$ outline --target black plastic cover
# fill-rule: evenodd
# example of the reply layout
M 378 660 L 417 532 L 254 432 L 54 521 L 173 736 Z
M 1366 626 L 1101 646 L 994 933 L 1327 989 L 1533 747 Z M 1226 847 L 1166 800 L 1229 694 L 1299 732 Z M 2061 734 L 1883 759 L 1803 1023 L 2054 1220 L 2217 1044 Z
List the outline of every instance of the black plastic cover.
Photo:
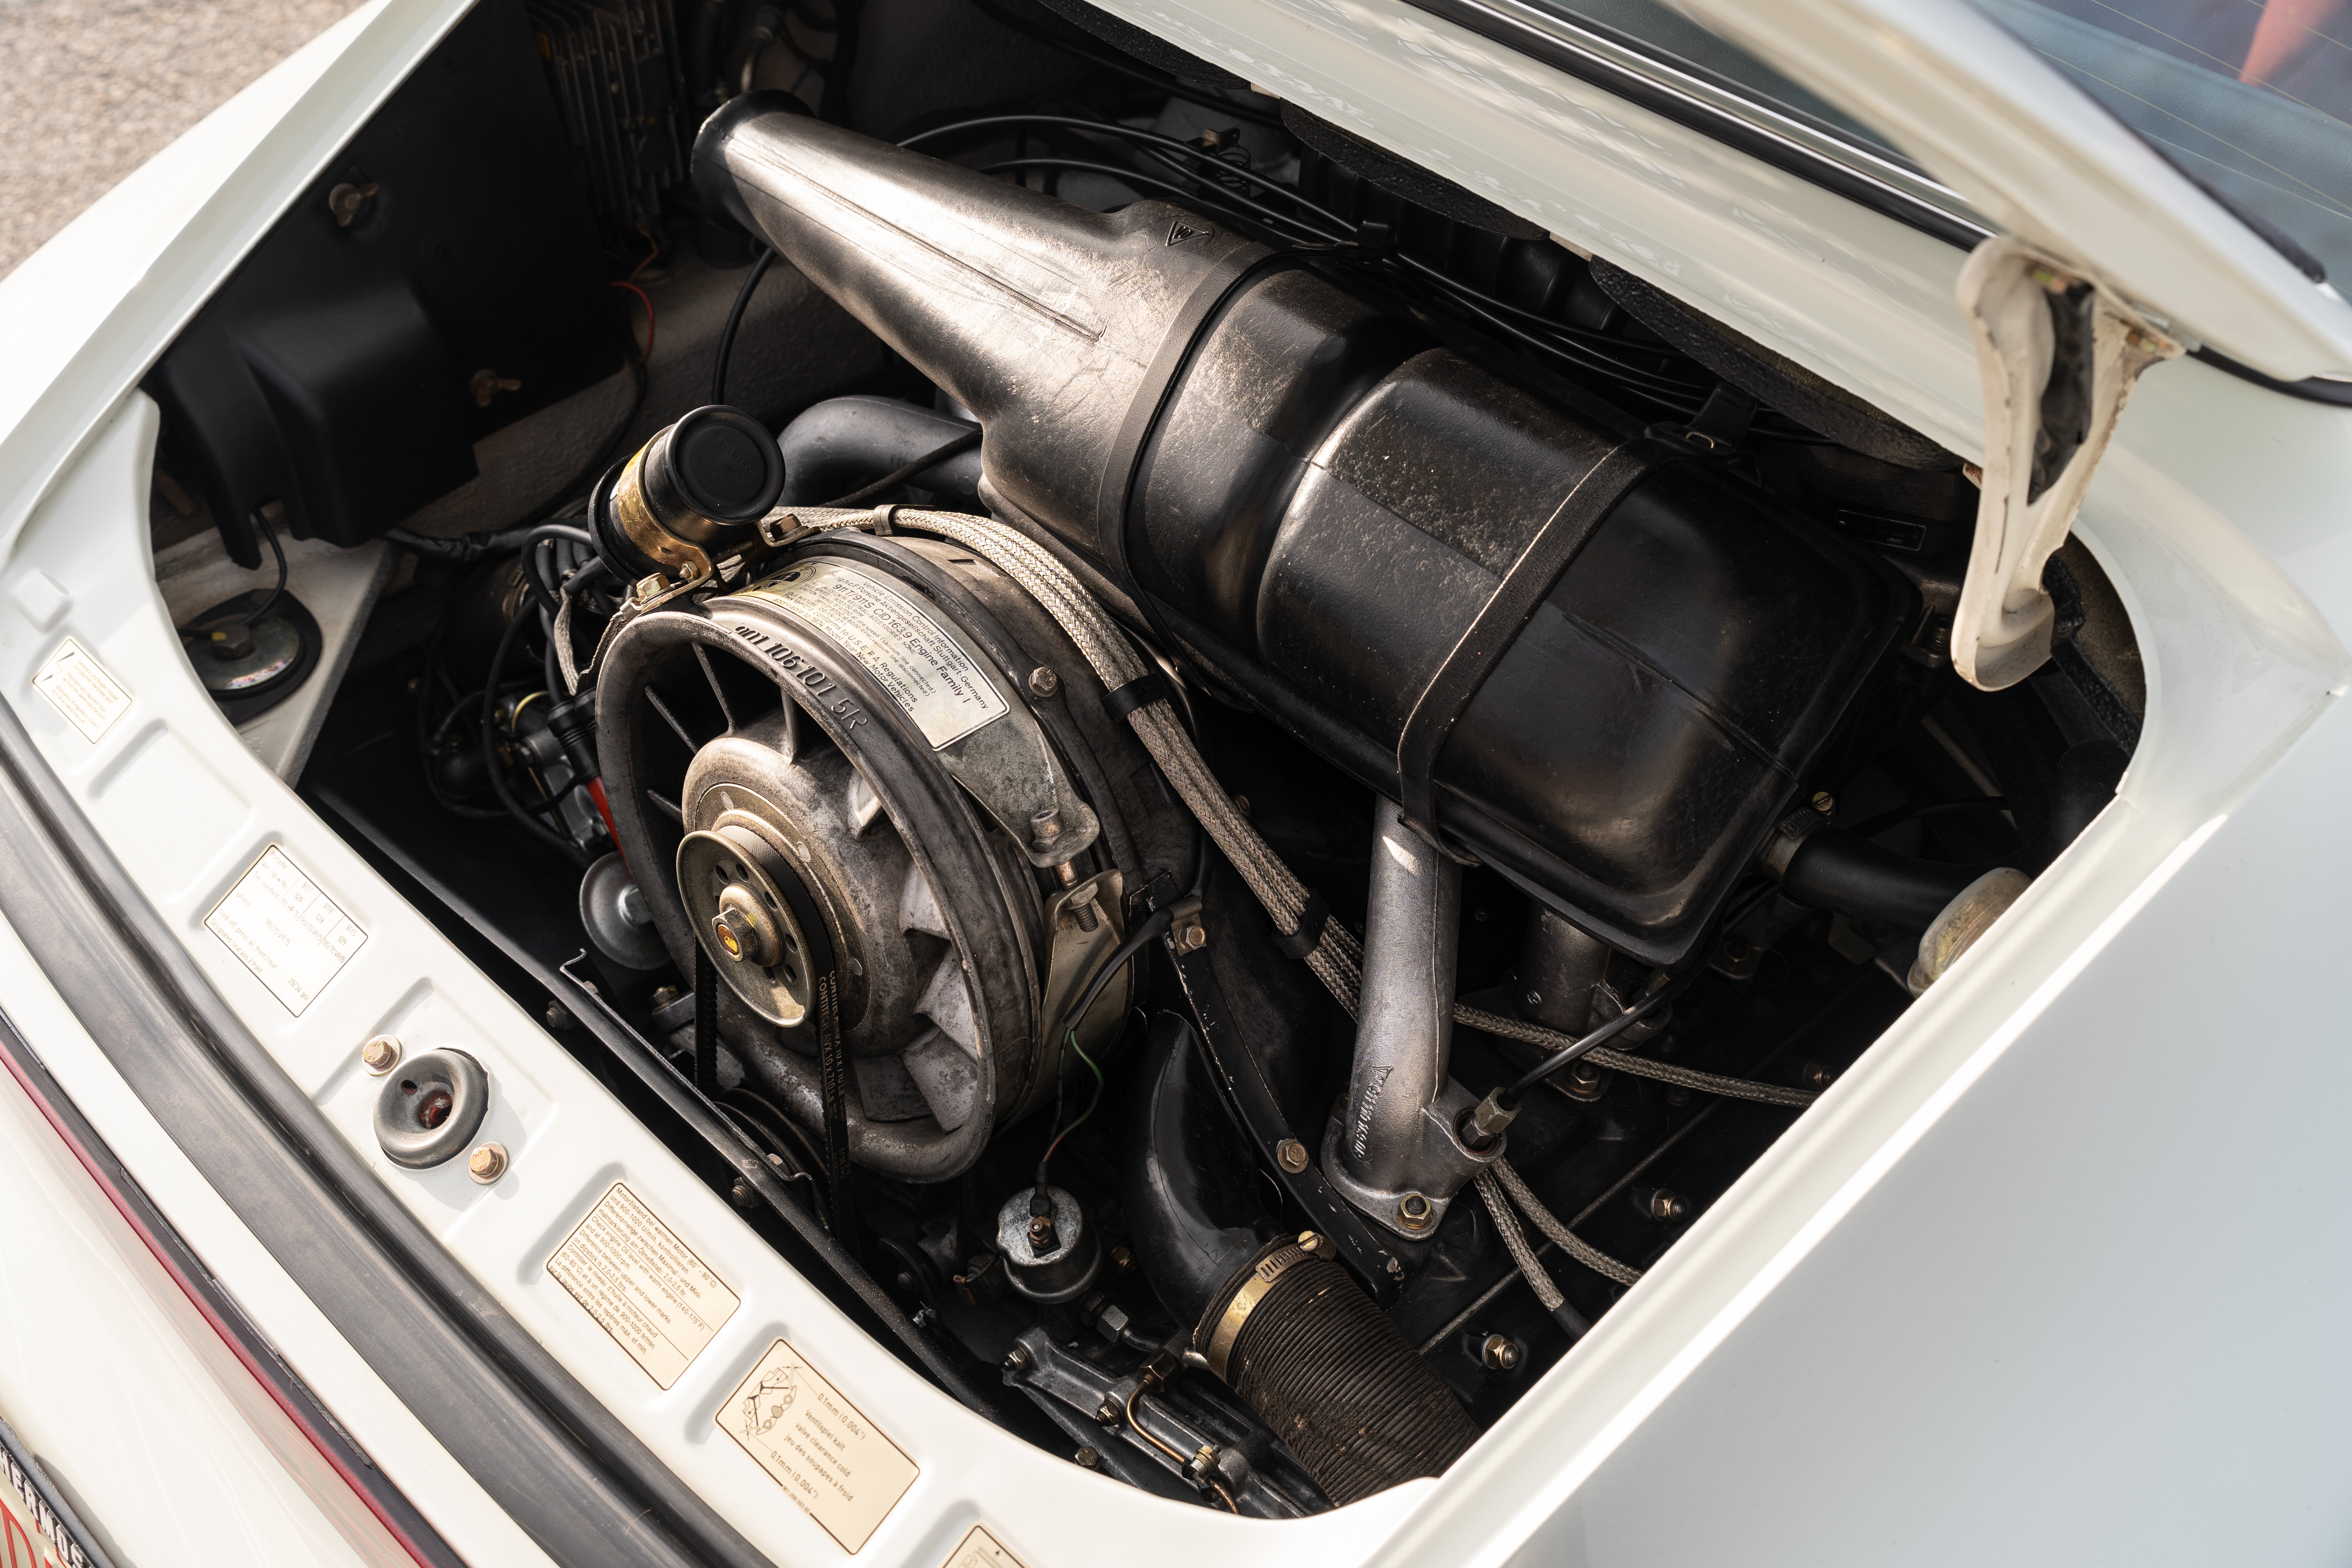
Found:
M 164 408 L 167 458 L 193 471 L 234 559 L 250 567 L 262 558 L 248 518 L 266 502 L 278 501 L 295 536 L 359 544 L 475 477 L 474 442 L 612 374 L 624 363 L 625 321 L 601 269 L 599 240 L 520 0 L 482 0 L 305 191 L 172 346 L 143 384 Z M 330 198 L 346 185 L 343 224 Z

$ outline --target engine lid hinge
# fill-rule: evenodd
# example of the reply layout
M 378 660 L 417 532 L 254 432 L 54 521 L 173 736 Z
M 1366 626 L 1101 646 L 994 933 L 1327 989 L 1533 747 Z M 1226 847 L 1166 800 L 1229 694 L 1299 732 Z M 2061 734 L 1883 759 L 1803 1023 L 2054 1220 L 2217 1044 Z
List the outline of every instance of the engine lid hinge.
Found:
M 2047 561 L 2067 538 L 2090 482 L 2138 375 L 2151 364 L 2181 355 L 2184 347 L 2103 285 L 2074 275 L 2063 264 L 1998 235 L 1979 244 L 1962 268 L 1956 293 L 1976 342 L 1986 414 L 1985 455 L 1974 542 L 1955 616 L 1950 645 L 1954 668 L 1981 690 L 2003 689 L 2025 679 L 2050 657 L 2054 612 L 2042 581 Z

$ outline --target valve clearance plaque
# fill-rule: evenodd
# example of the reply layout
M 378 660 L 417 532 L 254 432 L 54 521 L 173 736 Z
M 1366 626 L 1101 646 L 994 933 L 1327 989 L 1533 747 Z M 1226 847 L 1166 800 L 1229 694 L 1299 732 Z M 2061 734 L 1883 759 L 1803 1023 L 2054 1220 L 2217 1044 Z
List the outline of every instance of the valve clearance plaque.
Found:
M 858 1552 L 916 1481 L 919 1467 L 782 1339 L 777 1340 L 716 1414 L 716 1422 L 847 1552 Z

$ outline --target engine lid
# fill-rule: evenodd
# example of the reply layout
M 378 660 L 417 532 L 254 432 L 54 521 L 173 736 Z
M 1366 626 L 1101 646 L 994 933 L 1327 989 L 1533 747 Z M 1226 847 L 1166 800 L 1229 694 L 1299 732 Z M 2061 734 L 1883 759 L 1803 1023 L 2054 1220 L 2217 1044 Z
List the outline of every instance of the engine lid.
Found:
M 1679 8 L 1793 79 L 1850 110 L 1902 146 L 2007 235 L 2140 305 L 2174 329 L 2271 376 L 2288 381 L 2352 373 L 2352 308 L 2329 287 L 2312 279 L 2025 42 L 1964 0 L 1678 0 Z

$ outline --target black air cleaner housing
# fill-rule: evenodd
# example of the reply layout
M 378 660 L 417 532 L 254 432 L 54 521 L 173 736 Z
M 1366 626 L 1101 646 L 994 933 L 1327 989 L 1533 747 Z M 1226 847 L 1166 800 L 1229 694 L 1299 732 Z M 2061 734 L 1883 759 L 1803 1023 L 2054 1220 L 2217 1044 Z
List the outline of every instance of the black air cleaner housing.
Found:
M 1159 201 L 1098 214 L 810 119 L 750 94 L 706 123 L 694 159 L 704 198 L 729 208 L 982 421 L 984 497 L 1011 521 L 1086 559 L 1134 595 L 1143 616 L 1302 740 L 1468 850 L 1596 934 L 1650 963 L 1680 961 L 1769 831 L 1892 633 L 1903 589 L 1881 566 L 1743 484 L 1640 438 L 1614 410 L 1547 404 L 1443 345 L 1322 259 L 1282 255 Z

